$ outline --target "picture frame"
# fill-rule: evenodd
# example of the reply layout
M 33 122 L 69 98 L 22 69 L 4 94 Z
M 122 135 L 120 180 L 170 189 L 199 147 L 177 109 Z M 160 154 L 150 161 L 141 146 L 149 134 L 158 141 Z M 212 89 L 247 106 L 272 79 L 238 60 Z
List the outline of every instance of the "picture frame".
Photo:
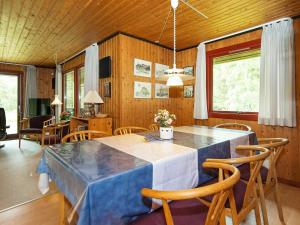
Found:
M 192 66 L 188 66 L 183 68 L 184 72 L 182 72 L 186 75 L 188 75 L 193 76 L 194 74 L 194 67 Z
M 150 82 L 146 82 L 134 81 L 134 98 L 145 98 L 147 99 L 151 98 L 152 83 Z
M 135 58 L 134 61 L 134 75 L 136 76 L 147 77 L 151 78 L 152 72 L 151 68 L 152 64 L 152 62 L 140 59 Z
M 105 82 L 104 85 L 104 97 L 111 97 L 111 82 Z
M 156 83 L 155 86 L 155 98 L 169 98 L 169 87 L 167 85 L 159 83 Z
M 167 65 L 156 63 L 155 64 L 155 78 L 157 79 L 164 75 L 166 70 L 169 69 L 169 66 Z
M 192 98 L 194 95 L 194 89 L 193 85 L 185 85 L 183 89 L 183 96 L 186 98 Z

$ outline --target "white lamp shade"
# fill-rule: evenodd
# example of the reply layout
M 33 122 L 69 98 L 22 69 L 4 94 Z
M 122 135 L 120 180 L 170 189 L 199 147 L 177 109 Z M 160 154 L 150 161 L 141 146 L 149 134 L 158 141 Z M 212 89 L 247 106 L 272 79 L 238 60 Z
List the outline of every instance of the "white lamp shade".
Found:
M 178 7 L 179 1 L 177 0 L 171 0 L 171 5 L 173 9 L 176 9 Z
M 61 105 L 62 103 L 59 99 L 58 95 L 55 95 L 55 98 L 51 104 L 52 105 Z
M 166 85 L 169 86 L 181 86 L 183 85 L 183 81 L 182 80 L 179 76 L 175 75 L 170 77 L 169 78 L 167 81 Z
M 104 103 L 102 99 L 99 95 L 97 91 L 93 90 L 90 90 L 87 94 L 83 99 L 83 102 L 86 103 Z

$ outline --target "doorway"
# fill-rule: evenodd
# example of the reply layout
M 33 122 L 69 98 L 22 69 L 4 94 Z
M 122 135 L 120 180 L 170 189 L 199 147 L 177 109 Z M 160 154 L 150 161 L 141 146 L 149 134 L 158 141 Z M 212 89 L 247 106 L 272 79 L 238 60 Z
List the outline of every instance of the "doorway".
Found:
M 0 72 L 0 107 L 4 108 L 6 115 L 6 124 L 11 127 L 6 130 L 9 137 L 10 136 L 15 136 L 18 132 L 18 120 L 20 101 L 21 98 L 20 93 L 19 86 L 20 88 L 19 81 L 19 75 L 15 74 L 11 74 L 5 73 Z

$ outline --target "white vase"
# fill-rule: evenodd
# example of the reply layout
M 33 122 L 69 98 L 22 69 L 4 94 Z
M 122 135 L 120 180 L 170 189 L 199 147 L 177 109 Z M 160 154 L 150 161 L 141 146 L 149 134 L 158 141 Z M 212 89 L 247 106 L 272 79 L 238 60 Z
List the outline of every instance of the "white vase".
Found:
M 160 127 L 160 138 L 163 139 L 168 140 L 173 138 L 173 127 Z

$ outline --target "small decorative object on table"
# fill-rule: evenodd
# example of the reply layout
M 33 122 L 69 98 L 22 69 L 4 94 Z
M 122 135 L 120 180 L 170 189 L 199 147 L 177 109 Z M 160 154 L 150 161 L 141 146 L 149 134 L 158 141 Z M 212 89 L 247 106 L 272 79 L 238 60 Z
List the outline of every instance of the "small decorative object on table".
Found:
M 66 120 L 70 120 L 71 114 L 69 111 L 63 111 L 60 115 L 60 119 L 61 121 Z
M 160 127 L 160 138 L 163 139 L 167 139 L 165 140 L 172 139 L 173 137 L 173 127 L 171 126 L 174 121 L 176 120 L 176 116 L 174 114 L 170 114 L 167 110 L 163 109 L 164 110 L 160 109 L 156 115 L 155 113 L 154 122 L 157 123 Z

